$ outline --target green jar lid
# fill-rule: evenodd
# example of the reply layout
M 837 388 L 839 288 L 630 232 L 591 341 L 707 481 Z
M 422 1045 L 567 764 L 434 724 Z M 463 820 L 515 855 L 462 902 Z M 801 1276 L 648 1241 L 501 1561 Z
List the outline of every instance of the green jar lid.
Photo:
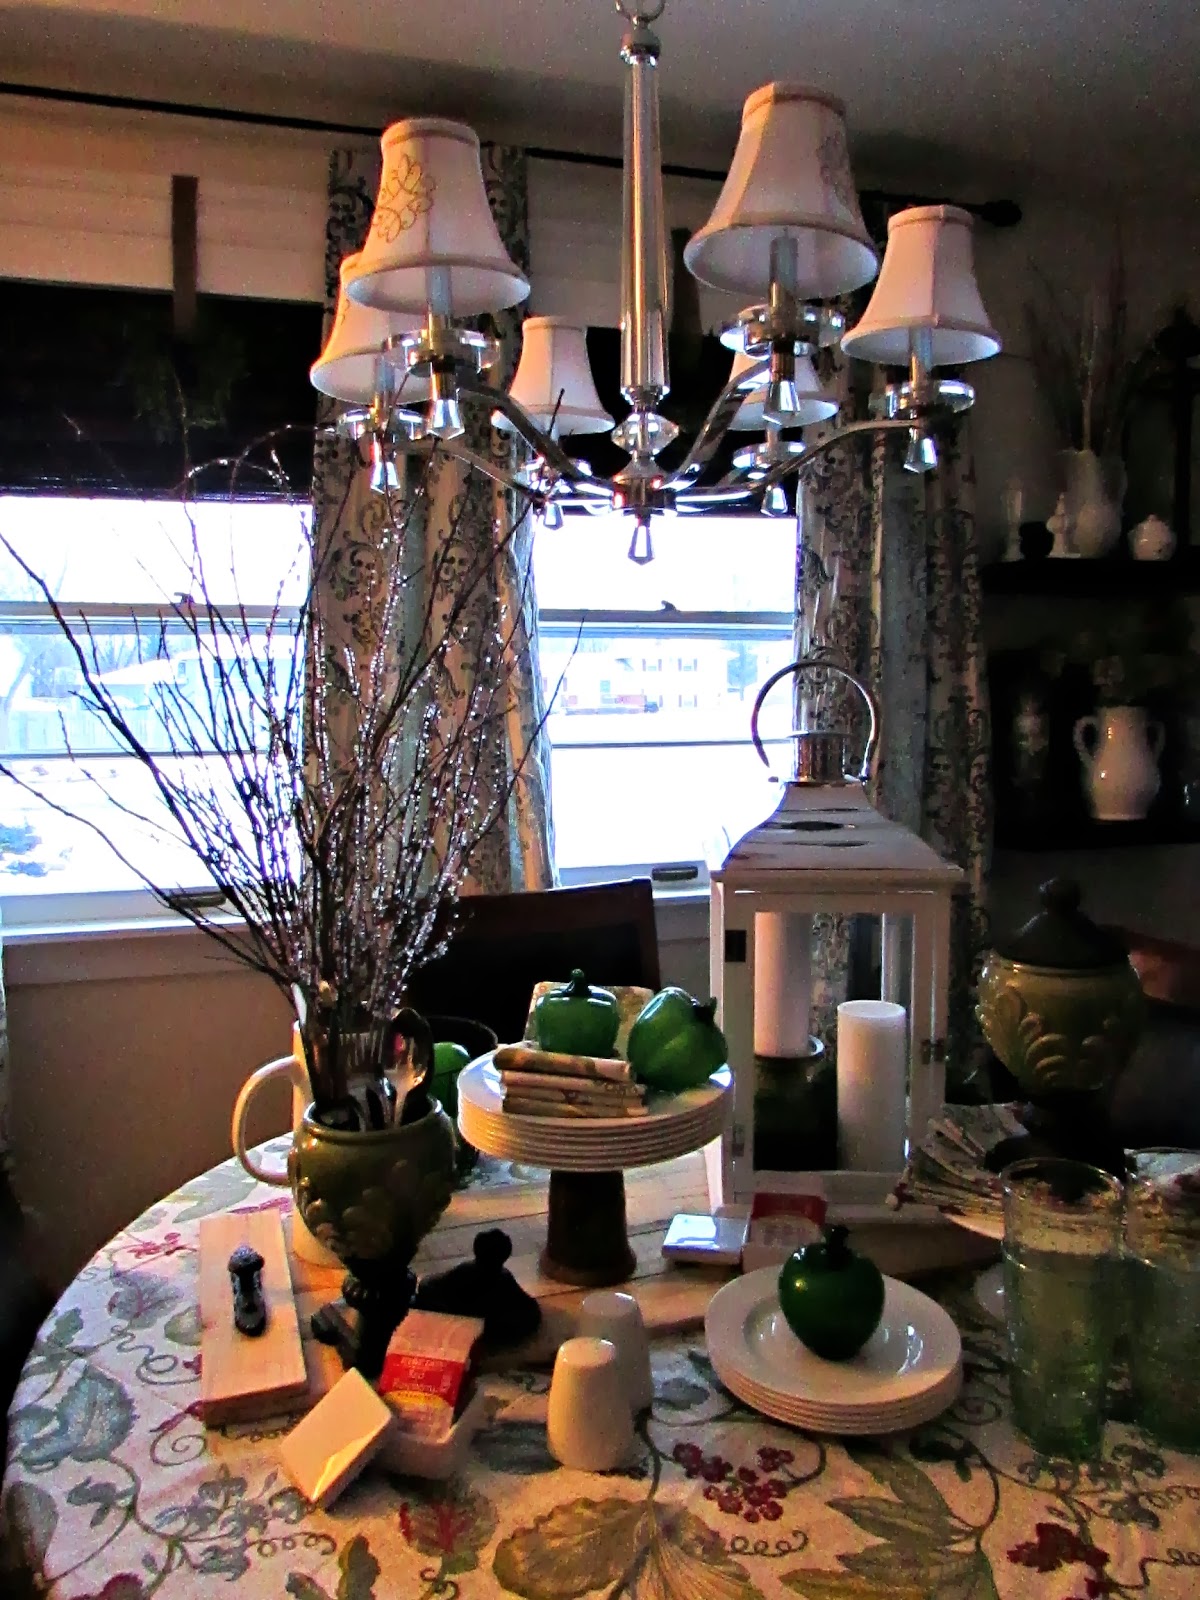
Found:
M 1066 971 L 1097 970 L 1123 964 L 1127 959 L 1127 951 L 1117 935 L 1096 925 L 1082 912 L 1080 887 L 1074 879 L 1056 878 L 1041 884 L 1039 891 L 1042 908 L 1013 935 L 995 946 L 997 954 L 1014 962 Z

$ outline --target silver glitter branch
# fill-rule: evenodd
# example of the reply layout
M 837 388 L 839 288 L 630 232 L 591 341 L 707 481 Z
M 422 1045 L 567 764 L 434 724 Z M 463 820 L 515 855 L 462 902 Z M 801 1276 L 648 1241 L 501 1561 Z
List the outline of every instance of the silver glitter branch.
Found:
M 5 766 L 0 770 L 54 809 L 92 828 L 151 891 L 243 964 L 271 979 L 297 1008 L 318 1110 L 346 1097 L 346 1067 L 335 1041 L 348 1034 L 381 1036 L 417 968 L 446 948 L 454 904 L 484 838 L 504 817 L 521 769 L 506 758 L 530 574 L 520 570 L 517 602 L 508 616 L 496 598 L 498 564 L 517 561 L 515 538 L 530 503 L 515 509 L 484 543 L 465 530 L 466 496 L 457 500 L 435 539 L 424 534 L 436 457 L 407 501 L 389 497 L 384 523 L 368 548 L 356 534 L 358 611 L 347 621 L 334 598 L 348 546 L 344 517 L 324 543 L 310 536 L 311 571 L 300 613 L 277 602 L 263 624 L 252 624 L 242 604 L 222 608 L 212 600 L 194 527 L 192 544 L 198 593 L 168 603 L 153 628 L 131 618 L 139 661 L 157 660 L 180 644 L 197 667 L 188 691 L 170 679 L 152 686 L 152 736 L 142 733 L 106 678 L 99 641 L 86 617 L 68 615 L 39 574 L 0 537 L 50 609 L 71 649 L 82 686 L 78 697 L 150 778 L 157 807 L 140 806 L 92 778 L 116 813 L 156 835 L 181 838 L 223 899 L 215 908 L 166 888 L 95 819 L 68 808 Z

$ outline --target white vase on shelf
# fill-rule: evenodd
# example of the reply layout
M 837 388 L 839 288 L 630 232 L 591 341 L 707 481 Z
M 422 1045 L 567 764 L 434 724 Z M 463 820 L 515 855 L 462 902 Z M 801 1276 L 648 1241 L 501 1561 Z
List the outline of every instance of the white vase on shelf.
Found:
M 1143 820 L 1161 785 L 1158 761 L 1163 749 L 1164 733 L 1162 723 L 1150 721 L 1145 707 L 1129 705 L 1102 708 L 1096 715 L 1078 719 L 1073 730 L 1074 743 L 1083 767 L 1088 798 L 1094 818 L 1103 821 Z
M 1176 547 L 1176 537 L 1173 530 L 1162 518 L 1152 514 L 1148 516 L 1130 530 L 1128 537 L 1129 547 L 1134 559 L 1138 561 L 1163 561 L 1171 559 Z
M 1121 531 L 1121 510 L 1125 486 L 1124 466 L 1117 458 L 1102 458 L 1089 449 L 1064 451 L 1062 455 L 1068 542 L 1071 554 L 1088 559 L 1095 559 L 1108 554 L 1119 542 Z
M 1053 512 L 1046 522 L 1046 527 L 1052 537 L 1052 545 L 1048 555 L 1053 559 L 1065 559 L 1077 555 L 1070 542 L 1071 525 L 1067 509 L 1067 497 L 1065 492 L 1059 495 Z

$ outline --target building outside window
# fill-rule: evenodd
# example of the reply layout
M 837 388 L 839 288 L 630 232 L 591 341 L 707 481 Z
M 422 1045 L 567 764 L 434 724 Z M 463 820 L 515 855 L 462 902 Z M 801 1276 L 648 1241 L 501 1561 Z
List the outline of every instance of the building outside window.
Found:
M 703 883 L 708 864 L 772 809 L 779 797 L 750 743 L 750 714 L 758 685 L 793 657 L 794 522 L 760 517 L 661 517 L 653 526 L 655 561 L 642 568 L 628 561 L 629 525 L 620 514 L 565 518 L 558 528 L 538 528 L 534 547 L 543 681 L 548 699 L 557 861 L 563 880 L 573 882 L 666 868 L 669 881 Z M 762 728 L 781 773 L 789 763 L 790 706 L 786 693 L 767 701 Z
M 45 496 L 0 496 L 0 534 L 42 579 L 87 648 L 92 669 L 146 748 L 168 752 L 159 692 L 168 685 L 186 699 L 202 691 L 195 640 L 173 615 L 172 600 L 199 592 L 199 573 L 221 624 L 253 642 L 256 660 L 290 658 L 301 647 L 294 628 L 308 584 L 307 507 L 261 501 L 193 503 Z M 0 550 L 0 761 L 43 796 L 39 799 L 12 778 L 0 778 L 0 896 L 7 925 L 112 919 L 153 911 L 154 903 L 135 871 L 99 839 L 101 832 L 158 884 L 169 890 L 204 892 L 199 865 L 173 832 L 143 767 L 120 749 L 107 723 L 86 709 L 80 664 L 37 586 L 6 551 Z M 218 789 L 228 774 L 216 750 L 189 758 L 196 780 Z

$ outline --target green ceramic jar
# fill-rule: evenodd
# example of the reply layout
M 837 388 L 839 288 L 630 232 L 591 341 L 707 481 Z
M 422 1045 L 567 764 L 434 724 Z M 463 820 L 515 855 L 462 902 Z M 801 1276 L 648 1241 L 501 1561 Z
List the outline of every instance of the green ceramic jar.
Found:
M 1145 1004 L 1138 976 L 1118 938 L 1092 923 L 1081 910 L 1078 884 L 1057 878 L 1041 886 L 1042 909 L 1009 940 L 988 953 L 980 978 L 976 1014 L 989 1045 L 1031 1099 L 1105 1089 L 1131 1056 L 1141 1028 Z
M 406 1267 L 424 1236 L 431 1230 L 450 1200 L 455 1172 L 456 1151 L 453 1125 L 435 1099 L 431 1110 L 419 1120 L 374 1131 L 348 1131 L 326 1128 L 314 1120 L 310 1106 L 294 1136 L 288 1159 L 288 1173 L 297 1210 L 310 1231 L 356 1274 L 375 1265 Z

